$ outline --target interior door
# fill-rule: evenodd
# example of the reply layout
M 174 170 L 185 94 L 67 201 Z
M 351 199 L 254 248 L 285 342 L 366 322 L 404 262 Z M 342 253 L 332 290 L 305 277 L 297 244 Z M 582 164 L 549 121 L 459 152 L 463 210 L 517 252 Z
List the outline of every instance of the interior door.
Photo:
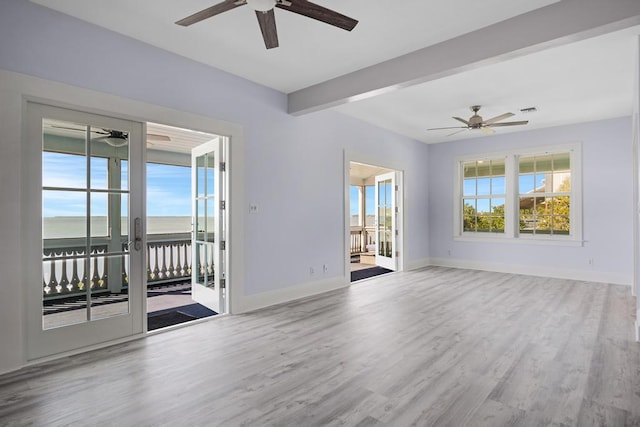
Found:
M 27 292 L 27 359 L 33 360 L 142 333 L 144 326 L 144 296 L 145 278 L 143 229 L 143 125 L 139 123 L 28 102 L 26 140 L 23 146 L 23 203 L 25 207 L 23 253 Z
M 216 138 L 197 147 L 192 150 L 192 189 L 193 193 L 192 218 L 193 224 L 192 247 L 192 299 L 218 313 L 226 312 L 226 285 L 223 253 L 226 243 L 224 239 L 224 219 L 220 212 L 224 209 L 223 188 L 223 181 L 221 157 L 222 153 L 221 138 Z
M 376 241 L 375 246 L 376 252 L 375 259 L 376 265 L 395 271 L 397 268 L 397 248 L 396 229 L 397 225 L 396 192 L 396 177 L 395 172 L 375 176 L 375 213 Z

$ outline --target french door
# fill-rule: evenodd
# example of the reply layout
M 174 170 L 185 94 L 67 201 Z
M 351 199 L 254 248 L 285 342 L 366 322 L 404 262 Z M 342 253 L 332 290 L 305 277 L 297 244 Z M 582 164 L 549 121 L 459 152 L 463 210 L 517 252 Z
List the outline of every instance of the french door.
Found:
M 23 174 L 23 201 L 28 217 L 23 218 L 23 264 L 27 301 L 27 360 L 33 360 L 142 333 L 144 329 L 144 260 L 145 244 L 143 236 L 144 198 L 143 125 L 139 123 L 29 102 L 27 106 L 27 125 L 23 156 L 25 167 Z
M 192 247 L 192 299 L 218 313 L 226 313 L 226 279 L 224 250 L 226 250 L 225 228 L 224 171 L 222 136 L 212 140 L 192 149 L 192 190 L 193 194 L 192 217 L 193 224 Z
M 376 236 L 375 251 L 376 249 L 375 261 L 376 265 L 395 271 L 397 268 L 397 222 L 398 216 L 397 207 L 396 172 L 389 172 L 375 177 L 375 218 Z

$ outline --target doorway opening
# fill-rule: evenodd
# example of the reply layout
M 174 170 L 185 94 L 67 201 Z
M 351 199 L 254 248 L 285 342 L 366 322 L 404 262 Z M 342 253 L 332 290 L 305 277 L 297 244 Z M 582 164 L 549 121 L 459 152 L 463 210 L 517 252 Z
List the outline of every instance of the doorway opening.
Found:
M 146 235 L 147 249 L 146 268 L 147 292 L 147 330 L 151 331 L 211 316 L 225 312 L 224 302 L 220 300 L 220 276 L 224 276 L 224 262 L 219 250 L 223 237 L 224 212 L 220 209 L 224 194 L 224 180 L 220 165 L 225 161 L 219 158 L 227 139 L 222 136 L 153 123 L 147 123 L 146 167 L 147 171 L 147 230 Z
M 401 228 L 401 172 L 383 167 L 356 162 L 349 162 L 349 251 L 350 281 L 353 282 L 399 270 L 398 260 L 400 255 Z

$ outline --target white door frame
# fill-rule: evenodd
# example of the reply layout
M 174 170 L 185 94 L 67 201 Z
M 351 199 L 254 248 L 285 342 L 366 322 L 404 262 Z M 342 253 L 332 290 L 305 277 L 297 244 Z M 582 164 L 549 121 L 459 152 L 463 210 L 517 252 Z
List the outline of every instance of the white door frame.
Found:
M 343 232 L 344 274 L 343 279 L 346 284 L 350 283 L 350 186 L 350 163 L 353 162 L 377 166 L 396 171 L 396 185 L 398 185 L 398 194 L 397 201 L 399 212 L 397 219 L 397 226 L 400 231 L 396 241 L 396 246 L 399 250 L 399 254 L 397 258 L 397 271 L 404 271 L 405 267 L 405 260 L 406 248 L 404 235 L 408 234 L 406 216 L 406 210 L 404 170 L 402 165 L 388 159 L 378 157 L 374 155 L 352 152 L 348 150 L 344 150 L 343 167 L 343 196 L 344 211 Z

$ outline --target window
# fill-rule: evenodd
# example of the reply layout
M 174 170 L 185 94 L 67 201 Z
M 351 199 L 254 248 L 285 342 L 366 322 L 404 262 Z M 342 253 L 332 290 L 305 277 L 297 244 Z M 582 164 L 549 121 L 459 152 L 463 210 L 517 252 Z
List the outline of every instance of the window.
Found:
M 545 154 L 537 156 L 524 156 L 519 158 L 518 166 L 519 172 L 519 233 L 525 234 L 570 235 L 571 181 L 570 154 L 566 152 L 554 154 Z
M 459 238 L 471 238 L 492 237 L 506 239 L 540 239 L 581 243 L 580 163 L 580 146 L 572 145 L 550 149 L 495 154 L 487 157 L 458 159 L 458 180 L 455 213 L 456 217 L 454 234 Z
M 375 185 L 366 185 L 365 188 L 365 227 L 375 227 Z
M 355 185 L 350 185 L 350 226 L 355 227 L 375 227 L 375 185 L 369 185 L 361 186 Z M 364 203 L 364 218 L 361 212 Z
M 361 209 L 361 186 L 351 185 L 350 188 L 350 226 L 362 226 Z
M 485 161 L 481 160 L 463 163 L 463 231 L 482 232 L 504 233 L 505 217 L 505 159 L 495 159 Z

